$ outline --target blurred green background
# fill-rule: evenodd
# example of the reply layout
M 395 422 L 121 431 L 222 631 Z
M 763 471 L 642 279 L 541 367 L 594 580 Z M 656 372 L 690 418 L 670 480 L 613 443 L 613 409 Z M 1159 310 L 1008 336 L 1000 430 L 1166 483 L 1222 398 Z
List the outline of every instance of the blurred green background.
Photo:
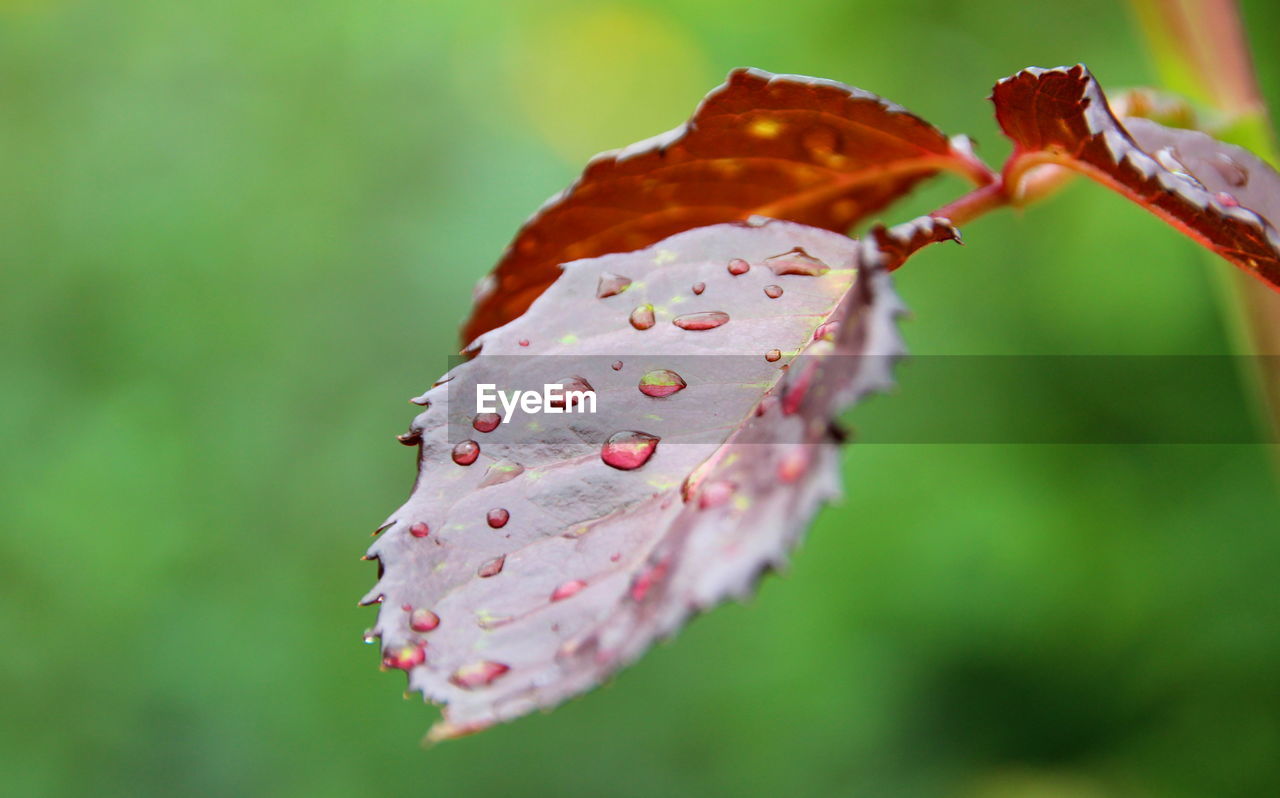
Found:
M 375 575 L 359 558 L 373 526 L 404 499 L 413 479 L 413 452 L 393 442 L 414 412 L 404 403 L 443 371 L 473 287 L 529 212 L 574 177 L 587 156 L 673 127 L 735 65 L 837 78 L 901 102 L 949 132 L 971 133 L 990 163 L 1006 153 L 985 99 L 994 80 L 1024 66 L 1084 62 L 1110 87 L 1154 80 L 1124 5 L 1096 0 L 1065 3 L 616 0 L 496 3 L 0 0 L 0 146 L 3 260 L 0 270 L 0 781 L 7 795 L 204 795 L 916 796 L 1072 798 L 1280 795 L 1280 506 L 1266 446 L 1091 446 L 867 445 L 846 450 L 847 501 L 823 512 L 787 575 L 767 579 L 756 601 L 719 608 L 602 689 L 561 708 L 424 752 L 418 742 L 437 710 L 400 697 L 404 676 L 378 672 L 378 652 L 359 641 L 374 612 L 354 606 Z M 1230 329 L 1218 310 L 1219 265 L 1143 211 L 1093 185 L 1077 184 L 1038 208 L 984 218 L 965 229 L 967 248 L 931 247 L 898 274 L 899 287 L 916 314 L 905 329 L 914 351 L 929 354 L 1212 354 L 1230 351 Z M 1244 3 L 1268 97 L 1280 97 L 1279 7 L 1256 0 Z M 885 218 L 897 221 L 955 195 L 959 183 L 943 181 Z M 1050 420 L 1080 411 L 1067 393 L 1023 412 Z

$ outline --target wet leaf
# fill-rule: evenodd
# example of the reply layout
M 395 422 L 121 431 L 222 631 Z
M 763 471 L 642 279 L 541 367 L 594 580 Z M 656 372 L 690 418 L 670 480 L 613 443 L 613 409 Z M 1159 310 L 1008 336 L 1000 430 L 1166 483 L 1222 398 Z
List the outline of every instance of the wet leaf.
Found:
M 763 571 L 780 565 L 820 504 L 838 491 L 836 413 L 865 392 L 888 385 L 891 363 L 902 351 L 894 320 L 901 310 L 886 269 L 928 241 L 955 237 L 948 223 L 926 219 L 858 241 L 812 227 L 776 221 L 716 225 L 689 230 L 642 250 L 567 263 L 557 280 L 521 317 L 478 338 L 479 353 L 420 398 L 427 406 L 410 427 L 421 443 L 419 474 L 411 496 L 392 516 L 367 554 L 378 560 L 383 573 L 364 603 L 381 603 L 373 635 L 381 638 L 386 666 L 408 670 L 410 688 L 447 707 L 431 738 L 453 737 L 560 702 L 598 684 L 703 608 L 750 593 Z M 569 385 L 595 389 L 596 412 L 545 414 L 515 411 L 484 433 L 475 425 L 477 387 L 492 383 L 503 390 Z M 630 279 L 626 292 L 601 294 L 598 287 L 607 274 Z M 636 307 L 648 308 L 646 326 L 633 324 Z M 590 404 L 580 398 L 556 405 L 560 410 Z M 768 284 L 786 289 L 776 298 L 764 293 Z M 725 268 L 735 258 L 747 262 L 747 270 Z M 716 323 L 677 324 L 689 317 Z
M 1148 119 L 1128 118 L 1123 123 L 1113 114 L 1098 83 L 1082 65 L 1069 68 L 1027 69 L 998 83 L 992 96 L 1001 128 L 1015 141 L 1015 151 L 1005 167 L 1005 177 L 1014 192 L 1032 170 L 1050 164 L 1070 167 L 1123 194 L 1268 285 L 1280 291 L 1280 235 L 1272 224 L 1280 215 L 1280 175 L 1261 160 L 1241 148 L 1217 141 L 1202 133 L 1165 127 Z
M 557 277 L 559 264 L 570 260 L 639 249 L 684 230 L 715 223 L 744 220 L 756 215 L 792 221 L 841 232 L 906 193 L 921 180 L 947 169 L 984 184 L 994 177 L 971 153 L 967 139 L 952 139 L 919 118 L 874 95 L 833 81 L 740 68 L 706 97 L 689 122 L 669 132 L 593 159 L 577 182 L 551 199 L 521 228 L 493 272 L 478 288 L 476 307 L 462 334 L 465 342 L 520 315 Z

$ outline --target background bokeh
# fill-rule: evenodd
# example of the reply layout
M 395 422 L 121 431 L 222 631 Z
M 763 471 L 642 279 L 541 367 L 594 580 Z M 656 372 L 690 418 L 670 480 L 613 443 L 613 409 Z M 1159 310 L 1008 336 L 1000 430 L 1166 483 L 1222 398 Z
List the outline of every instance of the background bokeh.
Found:
M 958 798 L 1249 797 L 1280 794 L 1280 504 L 1266 446 L 866 445 L 846 450 L 847 500 L 824 511 L 785 576 L 767 578 L 756 600 L 715 610 L 602 689 L 559 709 L 426 751 L 418 743 L 437 710 L 400 697 L 403 675 L 379 673 L 377 651 L 359 641 L 374 612 L 354 606 L 375 575 L 359 558 L 373 526 L 404 498 L 412 482 L 413 452 L 393 442 L 414 412 L 405 402 L 443 371 L 471 292 L 525 216 L 574 177 L 587 156 L 675 126 L 734 65 L 833 77 L 894 98 L 950 132 L 969 132 L 992 163 L 1006 152 L 985 99 L 994 80 L 1027 65 L 1086 62 L 1107 86 L 1154 80 L 1124 5 L 1100 0 L 1064 3 L 649 0 L 195 2 L 0 0 L 0 783 L 11 796 L 164 795 L 954 796 Z M 916 315 L 905 326 L 913 351 L 929 354 L 1213 354 L 1231 351 L 1218 265 L 1148 214 L 1094 185 L 1076 184 L 1041 207 L 984 218 L 965 229 L 967 248 L 931 247 L 899 273 L 898 285 Z M 1255 0 L 1244 3 L 1268 97 L 1280 98 L 1279 7 Z M 1046 423 L 1081 412 L 1069 389 L 1019 411 Z M 946 180 L 884 217 L 899 221 L 956 193 Z

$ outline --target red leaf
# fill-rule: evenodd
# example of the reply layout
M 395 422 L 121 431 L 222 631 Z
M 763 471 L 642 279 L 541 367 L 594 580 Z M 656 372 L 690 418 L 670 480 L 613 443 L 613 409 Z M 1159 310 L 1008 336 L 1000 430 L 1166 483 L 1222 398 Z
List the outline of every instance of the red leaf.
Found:
M 928 241 L 955 236 L 947 223 L 925 219 L 861 241 L 794 223 L 722 224 L 686 231 L 643 250 L 572 262 L 521 317 L 478 338 L 478 353 L 417 400 L 428 405 L 410 429 L 421 440 L 420 471 L 411 496 L 368 552 L 385 570 L 365 601 L 382 600 L 376 629 L 392 666 L 408 669 L 411 688 L 448 707 L 432 738 L 461 735 L 562 701 L 594 686 L 681 626 L 692 613 L 751 591 L 762 572 L 780 564 L 820 504 L 839 489 L 833 415 L 866 391 L 884 387 L 901 346 L 893 319 L 902 311 L 885 269 Z M 556 384 L 594 390 L 599 403 L 595 413 L 519 414 L 483 433 L 474 425 L 476 386 L 487 382 L 504 390 Z M 635 307 L 648 307 L 649 324 L 631 322 Z M 562 410 L 595 404 L 567 398 L 554 406 Z M 464 438 L 475 458 L 454 456 Z M 626 290 L 600 292 L 600 284 L 620 285 L 629 279 Z M 690 317 L 717 323 L 679 324 Z
M 1025 70 L 996 84 L 993 95 L 998 120 L 1006 134 L 1015 141 L 1015 151 L 1005 166 L 1005 180 L 1014 193 L 1030 170 L 1047 163 L 1070 167 L 1119 192 L 1151 211 L 1195 240 L 1280 291 L 1280 237 L 1271 222 L 1280 210 L 1280 175 L 1251 153 L 1197 132 L 1167 128 L 1149 120 L 1132 118 L 1122 124 L 1112 112 L 1098 83 L 1082 65 L 1067 68 Z
M 794 221 L 841 233 L 910 190 L 917 182 L 942 170 L 955 170 L 982 185 L 994 177 L 973 155 L 965 138 L 951 140 L 923 120 L 872 94 L 829 80 L 738 69 L 706 97 L 688 123 L 664 134 L 594 158 L 576 183 L 551 199 L 524 225 L 478 292 L 474 313 L 463 329 L 464 343 L 520 315 L 558 276 L 558 265 L 567 261 L 642 248 L 681 231 L 715 223 L 745 220 L 755 215 Z

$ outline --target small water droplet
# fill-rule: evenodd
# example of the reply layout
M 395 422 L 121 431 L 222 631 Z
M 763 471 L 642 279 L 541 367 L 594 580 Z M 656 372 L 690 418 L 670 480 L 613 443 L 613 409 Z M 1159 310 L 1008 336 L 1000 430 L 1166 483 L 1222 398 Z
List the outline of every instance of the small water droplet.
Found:
M 737 489 L 737 485 L 733 482 L 722 480 L 717 480 L 708 483 L 699 494 L 699 508 L 708 509 L 723 505 L 731 498 Z
M 623 368 L 623 361 L 619 360 L 610 365 L 613 370 L 618 371 Z
M 487 522 L 490 527 L 496 529 L 504 527 L 508 522 L 510 515 L 509 511 L 503 508 L 494 508 L 489 510 L 486 516 Z
M 778 463 L 777 476 L 780 481 L 787 484 L 793 483 L 800 479 L 808 469 L 809 461 L 809 454 L 805 447 L 801 446 L 788 452 Z
M 414 645 L 407 645 L 384 651 L 383 666 L 387 668 L 401 669 L 407 671 L 425 662 L 425 644 L 419 643 Z
M 476 430 L 482 433 L 487 433 L 491 432 L 499 426 L 501 422 L 501 416 L 497 413 L 480 413 L 474 417 L 472 426 Z
M 652 588 L 666 576 L 668 565 L 665 560 L 648 567 L 636 577 L 631 586 L 630 593 L 632 599 L 637 602 L 642 601 Z
M 430 408 L 431 403 L 424 394 L 413 398 L 409 399 L 410 403 L 427 408 Z
M 599 277 L 596 296 L 601 299 L 614 296 L 623 292 L 629 288 L 632 283 L 631 279 L 623 276 L 607 272 L 603 272 Z
M 829 267 L 822 261 L 810 255 L 802 248 L 797 247 L 789 251 L 766 259 L 765 263 L 778 275 L 821 276 L 829 271 Z
M 455 463 L 461 466 L 468 466 L 475 462 L 479 455 L 480 451 L 479 445 L 474 440 L 465 440 L 456 445 L 452 451 L 452 458 Z
M 649 371 L 641 379 L 638 386 L 641 393 L 647 396 L 660 398 L 669 396 L 682 390 L 688 385 L 681 376 L 673 371 L 662 369 Z
M 415 631 L 420 632 L 430 632 L 439 626 L 440 620 L 438 615 L 429 609 L 421 608 L 416 610 L 412 611 L 410 618 L 410 628 Z
M 769 362 L 776 362 L 781 358 L 782 354 L 779 349 L 771 349 L 766 352 L 764 356 L 765 360 Z
M 1213 166 L 1223 179 L 1230 185 L 1234 187 L 1244 187 L 1248 182 L 1248 173 L 1241 165 L 1224 153 L 1218 153 L 1211 162 Z
M 727 265 L 727 269 L 730 274 L 736 276 L 747 273 L 750 269 L 750 265 L 748 261 L 740 258 L 736 258 L 729 261 Z
M 630 430 L 623 430 L 615 433 L 608 438 L 601 449 L 601 458 L 607 465 L 620 470 L 632 470 L 643 466 L 653 454 L 660 440 L 658 437 L 642 432 Z
M 409 528 L 409 532 L 413 537 L 422 538 L 429 536 L 429 525 L 423 522 L 418 522 L 413 524 Z
M 1215 196 L 1219 203 L 1227 207 L 1239 207 L 1240 204 L 1235 197 L 1225 192 L 1218 192 Z
M 550 407 L 564 409 L 566 405 L 566 395 L 570 392 L 583 393 L 594 392 L 594 389 L 586 379 L 580 376 L 574 376 L 569 378 L 560 380 L 558 384 L 564 386 L 558 396 L 553 396 L 548 403 Z M 579 396 L 572 396 L 568 405 L 575 406 L 581 404 L 583 398 Z
M 719 311 L 706 311 L 683 315 L 675 318 L 672 323 L 681 329 L 693 331 L 700 331 L 713 329 L 722 326 L 730 320 L 729 314 Z
M 380 640 L 381 634 L 373 629 L 366 629 L 362 639 L 365 644 L 372 644 Z
M 616 552 L 610 556 L 610 562 L 617 562 L 620 560 L 621 556 L 620 552 Z
M 492 465 L 487 469 L 483 478 L 478 487 L 483 488 L 504 483 L 516 478 L 524 471 L 524 467 L 518 463 L 504 459 Z
M 505 562 L 505 554 L 501 556 L 488 560 L 479 567 L 476 574 L 481 578 L 488 578 L 499 574 L 503 569 Z
M 781 297 L 784 292 L 781 286 L 770 284 L 763 289 L 765 294 L 770 298 L 775 299 Z
M 816 329 L 813 336 L 813 341 L 834 341 L 839 328 L 839 321 L 832 321 L 830 322 L 825 322 Z
M 509 671 L 510 667 L 501 663 L 490 661 L 480 661 L 457 669 L 449 678 L 450 682 L 458 687 L 469 690 L 487 686 Z
M 706 286 L 704 282 L 698 282 L 692 285 L 692 292 L 696 295 L 701 295 L 705 290 Z
M 839 146 L 840 141 L 838 133 L 828 126 L 820 125 L 808 129 L 801 136 L 801 143 L 814 157 L 827 156 L 836 151 Z
M 530 343 L 529 339 L 519 339 L 517 343 L 522 347 L 529 347 Z
M 638 330 L 647 330 L 653 327 L 655 323 L 654 309 L 651 304 L 644 304 L 636 307 L 630 315 L 629 320 L 632 327 Z
M 551 593 L 550 600 L 554 602 L 569 598 L 587 586 L 586 581 L 579 579 L 575 579 L 561 584 Z

